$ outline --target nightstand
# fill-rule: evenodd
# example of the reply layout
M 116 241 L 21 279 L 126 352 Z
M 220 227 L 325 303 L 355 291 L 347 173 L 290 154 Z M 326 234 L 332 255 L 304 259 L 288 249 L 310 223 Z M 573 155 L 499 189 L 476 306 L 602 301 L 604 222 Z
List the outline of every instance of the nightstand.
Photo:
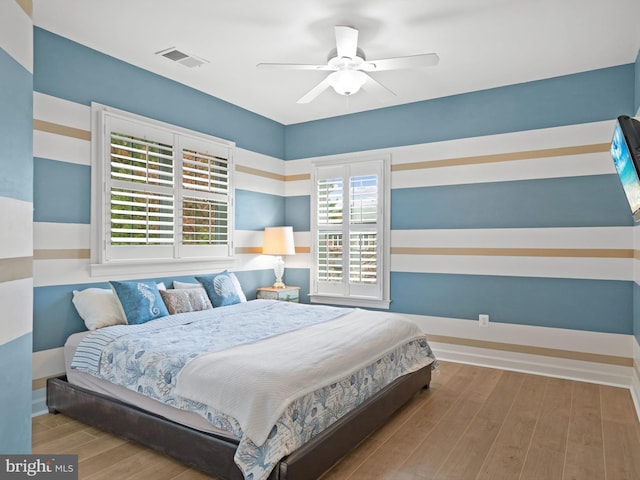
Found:
M 285 286 L 284 288 L 262 287 L 257 289 L 257 299 L 267 299 L 285 301 L 294 302 L 299 303 L 299 295 L 300 287 L 290 286 Z

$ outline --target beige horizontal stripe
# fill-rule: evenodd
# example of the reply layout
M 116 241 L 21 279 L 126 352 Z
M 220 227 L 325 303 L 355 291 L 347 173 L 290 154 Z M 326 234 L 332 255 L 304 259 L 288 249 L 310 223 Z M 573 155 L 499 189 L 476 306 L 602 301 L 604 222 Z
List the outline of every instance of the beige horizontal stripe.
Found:
M 32 17 L 33 11 L 33 4 L 32 0 L 15 0 L 18 4 L 24 11 L 29 17 Z
M 598 354 L 539 347 L 495 342 L 446 336 L 434 335 L 426 334 L 429 341 L 473 347 L 535 355 L 598 363 L 612 365 L 629 367 L 633 367 L 633 358 Z
M 560 248 L 556 249 L 544 248 L 492 248 L 450 247 L 392 247 L 390 253 L 400 255 L 435 255 L 486 256 L 515 256 L 550 257 L 569 257 L 592 258 L 633 258 L 635 251 L 630 249 L 564 249 Z
M 236 247 L 235 251 L 238 254 L 262 254 L 262 247 L 248 246 L 250 247 Z M 295 249 L 296 254 L 310 253 L 310 247 L 306 246 L 296 246 Z
M 283 175 L 258 169 L 237 164 L 236 163 L 235 170 L 238 172 L 240 172 L 272 179 L 283 181 L 287 178 Z
M 91 140 L 91 132 L 89 131 L 67 126 L 62 125 L 51 122 L 35 119 L 34 120 L 34 129 L 41 131 L 89 141 Z
M 17 257 L 13 258 L 0 259 L 0 283 L 24 279 L 31 278 L 33 277 L 33 257 Z
M 308 180 L 312 179 L 310 174 L 298 174 L 296 175 L 288 175 L 285 177 L 285 181 L 299 181 Z
M 637 260 L 640 260 L 640 250 L 634 250 L 633 253 L 633 258 Z
M 547 149 L 525 151 L 486 155 L 454 158 L 392 165 L 391 170 L 395 171 L 447 167 L 502 162 L 564 156 L 592 153 L 600 153 L 609 151 L 610 145 L 606 143 L 595 144 Z
M 90 259 L 90 249 L 40 249 L 38 250 L 34 250 L 34 260 L 41 260 L 64 259 Z
M 294 181 L 307 180 L 311 178 L 310 174 L 303 174 L 291 175 L 287 176 L 274 173 L 254 168 L 241 165 L 236 165 L 235 168 L 236 171 L 249 174 L 277 180 L 282 181 Z

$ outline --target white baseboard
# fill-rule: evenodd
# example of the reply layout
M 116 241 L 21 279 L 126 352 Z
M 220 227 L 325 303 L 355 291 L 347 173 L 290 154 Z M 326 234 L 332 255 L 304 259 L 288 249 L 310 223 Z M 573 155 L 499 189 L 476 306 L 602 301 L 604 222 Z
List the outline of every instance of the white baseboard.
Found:
M 40 388 L 42 389 L 32 390 L 32 417 L 39 416 L 48 413 L 48 409 L 46 405 L 46 388 Z

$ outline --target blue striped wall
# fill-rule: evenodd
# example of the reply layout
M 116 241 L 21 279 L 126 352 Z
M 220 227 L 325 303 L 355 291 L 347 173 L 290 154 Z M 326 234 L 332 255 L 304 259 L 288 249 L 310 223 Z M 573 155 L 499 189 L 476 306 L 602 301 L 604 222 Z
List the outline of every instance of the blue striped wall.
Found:
M 32 92 L 33 88 L 32 61 L 24 46 L 29 44 L 32 33 L 32 21 L 14 0 L 0 2 L 0 30 L 8 22 L 12 24 L 11 35 L 0 35 L 0 151 L 0 223 L 5 230 L 0 237 L 0 297 L 11 315 L 3 314 L 0 318 L 0 422 L 0 451 L 4 454 L 23 454 L 31 452 L 31 372 L 32 329 L 31 325 L 32 279 L 32 253 L 31 249 L 33 181 L 32 140 L 33 111 Z
M 31 186 L 33 171 L 32 161 L 25 161 L 25 145 L 30 145 L 32 141 L 32 128 L 25 129 L 25 125 L 32 125 L 32 97 L 31 86 L 33 82 L 31 73 L 18 63 L 5 51 L 0 48 L 0 106 L 0 141 L 3 145 L 0 157 L 0 169 L 3 173 L 0 177 L 0 195 L 20 200 L 31 201 L 33 190 Z
M 286 160 L 326 155 L 487 135 L 590 122 L 616 117 L 621 114 L 633 114 L 634 90 L 634 64 L 629 64 L 616 67 L 452 96 L 426 101 L 287 126 Z
M 136 67 L 37 27 L 34 30 L 34 62 L 35 66 L 34 85 L 35 91 L 86 105 L 96 102 L 236 142 L 239 147 L 281 158 L 284 154 L 284 126 L 276 122 L 181 84 Z
M 612 226 L 632 225 L 632 220 L 625 206 L 626 200 L 616 175 L 587 176 L 456 185 L 392 189 L 392 205 L 391 230 L 412 229 L 430 229 L 515 228 Z
M 537 129 L 578 125 L 614 119 L 619 114 L 633 114 L 636 64 L 632 64 L 406 105 L 294 125 L 287 127 L 286 159 L 291 160 L 380 149 L 393 153 L 400 146 L 411 145 L 517 132 L 532 132 Z M 626 279 L 600 279 L 596 269 L 585 277 L 552 278 L 558 276 L 551 270 L 549 276 L 492 275 L 391 271 L 391 311 L 474 320 L 481 313 L 490 313 L 492 321 L 517 324 L 623 334 L 634 334 L 634 283 Z M 458 230 L 472 237 L 474 229 L 539 229 L 631 227 L 633 222 L 617 176 L 613 173 L 596 175 L 562 175 L 555 178 L 538 178 L 492 182 L 485 181 L 456 183 L 454 178 L 445 185 L 429 185 L 404 188 L 394 185 L 391 194 L 391 228 L 393 232 L 418 230 L 426 233 L 441 229 Z M 288 274 L 308 290 L 308 269 L 287 270 Z M 302 201 L 299 196 L 286 200 L 297 205 Z M 306 219 L 296 219 L 299 224 L 306 224 Z M 501 151 L 501 145 L 496 143 L 496 152 Z M 584 143 L 597 143 L 587 138 Z
M 634 65 L 635 69 L 635 86 L 634 93 L 635 97 L 634 112 L 637 113 L 640 111 L 640 51 L 639 51 Z
M 63 101 L 63 108 L 75 113 L 96 102 L 236 142 L 237 147 L 251 152 L 280 159 L 284 156 L 284 126 L 278 123 L 198 91 L 113 58 L 42 29 L 34 28 L 34 66 L 33 89 L 39 96 L 38 101 L 48 103 L 42 111 L 54 118 L 37 119 L 56 122 L 57 117 L 62 119 L 60 126 L 89 131 L 88 120 L 80 125 L 66 124 L 68 111 L 56 112 L 56 101 Z M 36 144 L 42 149 L 54 152 L 56 158 L 34 157 L 34 222 L 54 231 L 56 225 L 69 225 L 75 235 L 91 222 L 91 170 L 87 141 L 60 136 L 39 132 Z M 84 330 L 84 325 L 71 302 L 73 290 L 94 287 L 108 288 L 108 282 L 96 281 L 84 273 L 88 270 L 88 259 L 74 260 L 73 253 L 62 253 L 69 256 L 58 260 L 36 259 L 36 286 L 34 290 L 34 322 L 33 351 L 40 352 L 60 347 L 71 333 Z M 235 229 L 243 231 L 261 231 L 266 226 L 283 225 L 285 216 L 285 196 L 238 187 L 235 191 Z M 236 271 L 248 299 L 255 298 L 256 288 L 272 283 L 272 270 L 258 268 L 248 271 Z M 69 278 L 86 277 L 82 283 L 57 278 L 49 272 L 72 270 L 77 271 Z M 89 245 L 71 238 L 67 245 L 46 248 L 87 249 Z M 153 278 L 170 284 L 172 280 L 194 281 L 192 277 L 179 277 Z M 58 151 L 58 142 L 67 142 L 69 153 Z M 33 114 L 29 112 L 29 126 L 33 125 Z M 77 152 L 85 152 L 86 158 L 78 158 Z M 43 244 L 43 239 L 36 237 L 36 243 Z
M 284 160 L 302 160 L 321 155 L 347 153 L 493 135 L 609 120 L 622 113 L 632 113 L 635 101 L 637 63 L 561 77 L 295 125 L 285 126 L 102 54 L 41 29 L 35 29 L 35 92 L 87 106 L 91 100 L 231 140 L 242 148 Z M 392 271 L 391 283 L 392 311 L 477 320 L 477 313 L 490 313 L 493 321 L 594 331 L 633 334 L 634 290 L 630 281 L 586 278 L 559 278 Z M 632 226 L 631 217 L 616 176 L 611 174 L 567 176 L 500 181 L 392 188 L 392 231 L 449 229 L 453 230 Z M 89 166 L 40 157 L 35 159 L 35 222 L 58 224 L 89 225 Z M 285 195 L 252 188 L 250 180 L 236 189 L 236 230 L 259 233 L 266 225 L 292 224 L 297 234 L 310 232 L 310 195 L 304 192 Z M 103 284 L 64 282 L 37 286 L 34 291 L 34 351 L 59 347 L 68 334 L 83 327 L 70 303 L 72 289 Z M 271 271 L 263 269 L 237 272 L 249 299 L 257 286 L 271 283 Z M 285 282 L 302 287 L 302 300 L 309 292 L 309 262 L 286 269 Z

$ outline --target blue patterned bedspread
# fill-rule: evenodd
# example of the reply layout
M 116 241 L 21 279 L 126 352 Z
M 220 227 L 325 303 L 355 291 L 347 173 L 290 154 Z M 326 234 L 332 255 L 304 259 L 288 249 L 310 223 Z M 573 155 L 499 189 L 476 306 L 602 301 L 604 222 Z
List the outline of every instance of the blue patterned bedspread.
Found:
M 175 395 L 176 378 L 178 373 L 187 362 L 201 355 L 333 319 L 351 310 L 325 306 L 315 306 L 267 300 L 256 300 L 249 302 L 197 312 L 184 313 L 161 318 L 139 325 L 119 325 L 93 331 L 82 340 L 77 349 L 71 367 L 125 387 L 172 406 L 200 414 L 216 427 L 228 431 L 241 441 L 234 459 L 248 480 L 264 480 L 279 460 L 293 451 L 398 377 L 430 364 L 435 360 L 426 339 L 415 340 L 379 359 L 367 368 L 354 373 L 341 381 L 315 391 L 293 402 L 274 426 L 268 440 L 259 447 L 244 435 L 237 421 L 204 405 Z

